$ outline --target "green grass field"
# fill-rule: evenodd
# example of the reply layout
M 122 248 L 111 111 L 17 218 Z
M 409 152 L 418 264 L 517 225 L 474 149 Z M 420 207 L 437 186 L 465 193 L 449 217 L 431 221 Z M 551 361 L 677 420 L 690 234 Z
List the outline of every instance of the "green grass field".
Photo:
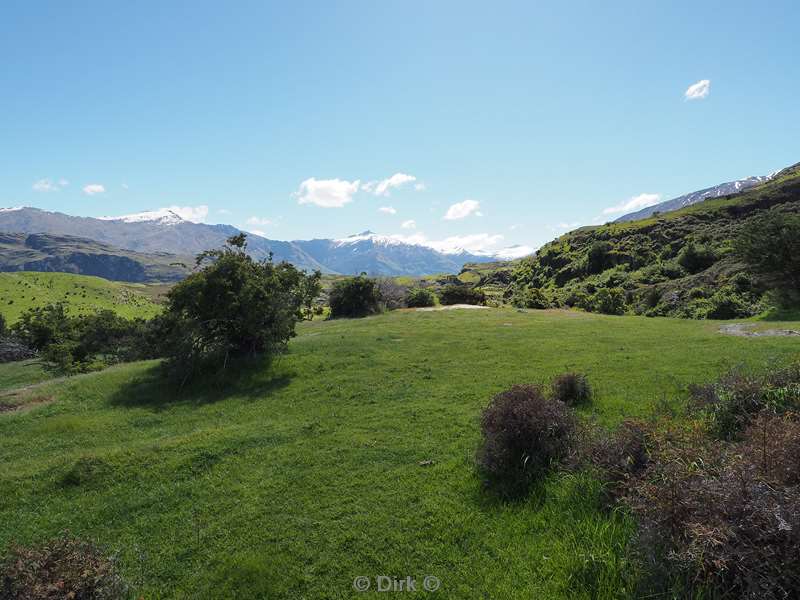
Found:
M 59 273 L 29 272 L 0 273 L 0 314 L 3 314 L 9 323 L 15 322 L 24 311 L 30 308 L 61 301 L 65 301 L 75 314 L 83 314 L 105 309 L 110 309 L 127 318 L 143 317 L 148 318 L 158 314 L 160 308 L 157 303 L 158 297 L 168 288 L 163 285 L 153 285 L 113 282 L 97 277 Z
M 583 476 L 554 475 L 525 502 L 502 504 L 483 491 L 473 465 L 479 414 L 492 395 L 515 383 L 545 381 L 570 368 L 587 372 L 598 397 L 581 412 L 611 426 L 626 416 L 645 416 L 664 401 L 679 402 L 687 384 L 704 381 L 735 365 L 769 366 L 797 357 L 800 347 L 795 337 L 740 338 L 718 334 L 719 322 L 603 316 L 577 312 L 496 310 L 400 311 L 361 320 L 302 323 L 288 353 L 269 369 L 252 365 L 222 380 L 176 393 L 158 380 L 155 362 L 131 364 L 38 387 L 35 396 L 53 399 L 24 412 L 0 414 L 0 549 L 14 541 L 28 545 L 69 529 L 118 551 L 125 575 L 144 598 L 380 598 L 387 594 L 353 590 L 355 576 L 435 577 L 441 580 L 439 592 L 416 595 L 434 598 L 615 598 L 628 596 L 637 573 L 625 556 L 633 525 L 624 515 L 599 509 L 596 483 Z

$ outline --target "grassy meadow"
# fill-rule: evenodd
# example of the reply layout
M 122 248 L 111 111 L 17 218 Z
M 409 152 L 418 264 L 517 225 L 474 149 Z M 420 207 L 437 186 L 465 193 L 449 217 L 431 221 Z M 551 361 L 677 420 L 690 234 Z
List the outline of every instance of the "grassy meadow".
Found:
M 736 337 L 719 334 L 720 322 L 605 316 L 578 312 L 491 309 L 421 312 L 404 310 L 359 320 L 319 321 L 301 324 L 287 354 L 271 365 L 248 364 L 231 371 L 226 381 L 204 382 L 179 393 L 162 384 L 155 362 L 120 365 L 101 372 L 45 384 L 21 394 L 16 403 L 35 397 L 38 405 L 26 411 L 0 413 L 0 546 L 41 541 L 67 529 L 118 552 L 125 577 L 144 598 L 254 598 L 331 599 L 383 597 L 375 591 L 355 593 L 352 582 L 356 576 L 437 577 L 442 581 L 438 592 L 416 594 L 433 598 L 619 598 L 629 596 L 638 574 L 625 555 L 634 526 L 624 514 L 600 509 L 597 484 L 586 476 L 553 475 L 522 503 L 502 503 L 483 491 L 472 462 L 479 437 L 479 414 L 492 395 L 515 383 L 543 382 L 568 369 L 587 372 L 597 398 L 580 413 L 610 426 L 627 416 L 647 416 L 659 406 L 678 406 L 688 383 L 704 381 L 735 365 L 770 366 L 799 356 L 800 344 L 792 337 Z
M 115 282 L 97 277 L 62 273 L 29 272 L 0 273 L 0 311 L 10 324 L 16 321 L 25 310 L 61 301 L 66 302 L 72 314 L 86 314 L 109 308 L 125 318 L 149 318 L 158 314 L 161 310 L 157 303 L 160 294 L 165 292 L 168 286 Z

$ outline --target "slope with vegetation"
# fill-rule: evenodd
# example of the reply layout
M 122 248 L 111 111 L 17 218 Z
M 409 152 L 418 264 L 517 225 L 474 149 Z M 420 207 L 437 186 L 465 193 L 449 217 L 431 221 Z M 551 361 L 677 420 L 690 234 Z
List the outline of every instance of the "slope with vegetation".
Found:
M 623 511 L 607 511 L 602 481 L 585 472 L 544 474 L 524 499 L 507 503 L 485 491 L 475 465 L 481 411 L 493 395 L 515 384 L 548 382 L 569 368 L 591 380 L 591 400 L 580 403 L 580 381 L 558 381 L 553 393 L 575 401 L 580 420 L 594 415 L 602 425 L 614 426 L 626 417 L 647 415 L 667 397 L 681 397 L 688 383 L 708 381 L 731 366 L 778 364 L 797 354 L 796 340 L 776 337 L 744 338 L 719 335 L 716 324 L 676 319 L 615 318 L 578 312 L 497 310 L 433 312 L 397 311 L 365 319 L 301 322 L 285 356 L 268 366 L 261 359 L 233 362 L 225 373 L 187 384 L 181 391 L 166 383 L 157 362 L 134 363 L 40 387 L 17 401 L 51 398 L 34 410 L 0 413 L 0 489 L 15 490 L 0 497 L 0 548 L 37 547 L 66 530 L 116 555 L 119 569 L 137 597 L 292 598 L 352 598 L 355 576 L 440 577 L 439 598 L 615 598 L 634 596 L 646 567 L 635 560 L 635 521 Z
M 534 308 L 553 306 L 577 306 L 591 311 L 618 314 L 625 312 L 698 318 L 739 318 L 759 313 L 775 300 L 767 295 L 798 283 L 785 275 L 794 268 L 792 258 L 799 228 L 796 216 L 800 211 L 800 164 L 779 173 L 770 181 L 737 195 L 710 200 L 676 211 L 638 221 L 579 228 L 542 247 L 532 259 L 522 259 L 514 272 L 505 296 L 514 304 Z M 777 278 L 753 259 L 753 248 L 767 249 L 774 258 L 784 260 Z M 784 239 L 775 239 L 775 230 L 784 232 Z M 751 232 L 762 232 L 760 240 L 753 239 Z
M 29 309 L 59 302 L 65 303 L 71 314 L 88 314 L 107 309 L 127 318 L 149 318 L 158 314 L 161 310 L 159 303 L 161 294 L 165 291 L 165 286 L 126 283 L 111 281 L 99 277 L 57 273 L 24 272 L 20 273 L 0 273 L 0 312 L 6 319 L 9 324 L 14 323 L 22 313 Z

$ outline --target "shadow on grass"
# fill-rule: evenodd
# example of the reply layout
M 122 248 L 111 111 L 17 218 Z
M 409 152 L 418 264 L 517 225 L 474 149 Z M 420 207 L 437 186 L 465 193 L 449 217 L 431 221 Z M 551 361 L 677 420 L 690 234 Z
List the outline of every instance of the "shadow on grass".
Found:
M 761 316 L 759 316 L 757 320 L 764 321 L 800 321 L 800 307 L 790 308 L 777 308 L 773 307 Z
M 294 376 L 294 372 L 278 359 L 271 362 L 263 357 L 243 359 L 230 363 L 225 370 L 197 377 L 182 386 L 169 377 L 162 365 L 155 365 L 139 377 L 122 386 L 110 397 L 111 405 L 126 407 L 147 407 L 158 410 L 181 404 L 203 405 L 213 403 L 233 396 L 242 397 L 253 400 L 263 398 L 288 385 Z

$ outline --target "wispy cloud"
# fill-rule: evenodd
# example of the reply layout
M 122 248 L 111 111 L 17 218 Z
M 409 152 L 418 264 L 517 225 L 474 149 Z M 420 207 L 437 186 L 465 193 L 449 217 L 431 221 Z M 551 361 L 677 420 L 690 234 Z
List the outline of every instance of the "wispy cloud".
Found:
M 685 98 L 688 100 L 697 100 L 706 98 L 710 92 L 710 80 L 707 79 L 703 79 L 689 86 L 685 92 Z
M 222 209 L 218 209 L 217 212 L 219 214 L 226 215 L 231 214 L 231 211 L 227 209 L 223 208 Z
M 419 182 L 414 185 L 415 192 L 416 191 L 422 191 L 426 190 L 426 184 L 423 182 Z
M 468 199 L 450 206 L 443 218 L 446 220 L 456 220 L 465 218 L 473 214 L 476 216 L 483 216 L 479 211 L 480 205 L 479 201 Z
M 384 207 L 380 207 L 378 210 L 383 213 L 393 215 L 397 213 L 396 209 L 390 206 L 386 206 Z
M 106 191 L 104 186 L 101 184 L 86 184 L 82 189 L 84 193 L 91 196 L 92 195 L 103 193 Z
M 206 205 L 199 205 L 195 206 L 170 206 L 165 209 L 175 213 L 184 219 L 192 222 L 201 223 L 205 221 L 209 212 L 209 207 Z
M 626 201 L 614 206 L 603 209 L 603 215 L 609 215 L 630 212 L 657 204 L 661 201 L 661 195 L 653 193 L 643 193 L 633 197 Z
M 352 201 L 354 194 L 359 190 L 360 180 L 352 181 L 337 179 L 318 180 L 312 177 L 302 182 L 298 190 L 295 194 L 299 204 L 311 204 L 325 208 L 339 208 Z
M 402 222 L 401 227 L 401 228 L 406 229 L 415 229 L 416 227 L 416 222 L 413 220 L 407 220 Z
M 362 190 L 372 193 L 377 196 L 386 196 L 390 195 L 390 191 L 395 188 L 398 188 L 408 183 L 412 183 L 418 180 L 414 175 L 397 172 L 390 177 L 379 181 L 372 181 L 364 183 L 361 187 Z
M 32 189 L 37 192 L 56 192 L 67 186 L 70 183 L 65 179 L 59 179 L 56 183 L 46 178 L 37 181 L 32 185 Z

